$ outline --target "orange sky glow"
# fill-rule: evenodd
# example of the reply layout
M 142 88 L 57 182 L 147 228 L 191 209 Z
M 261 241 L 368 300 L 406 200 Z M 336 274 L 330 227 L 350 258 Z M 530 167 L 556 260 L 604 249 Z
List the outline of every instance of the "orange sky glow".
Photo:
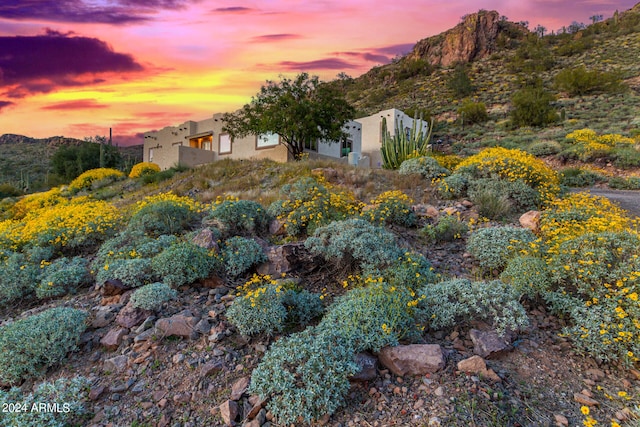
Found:
M 292 76 L 303 70 L 331 81 L 340 71 L 356 77 L 376 65 L 387 63 L 396 55 L 408 52 L 416 41 L 455 26 L 462 15 L 482 9 L 496 10 L 513 21 L 529 21 L 529 29 L 541 24 L 551 31 L 575 21 L 587 23 L 593 14 L 611 16 L 616 9 L 622 11 L 632 7 L 636 1 L 589 0 L 568 2 L 557 0 L 488 1 L 452 0 L 395 0 L 389 3 L 360 0 L 318 0 L 311 2 L 295 0 L 244 0 L 240 1 L 176 0 L 5 0 L 0 3 L 0 134 L 13 133 L 36 137 L 60 135 L 79 138 L 96 135 L 107 135 L 112 127 L 115 142 L 123 145 L 142 144 L 142 132 L 180 123 L 188 119 L 201 120 L 216 112 L 233 111 L 249 101 L 267 79 L 276 80 L 279 75 Z

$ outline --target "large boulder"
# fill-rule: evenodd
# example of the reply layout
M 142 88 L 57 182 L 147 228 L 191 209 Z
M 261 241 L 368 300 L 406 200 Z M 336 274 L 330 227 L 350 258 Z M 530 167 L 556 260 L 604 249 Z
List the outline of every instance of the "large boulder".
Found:
M 379 356 L 379 360 L 381 364 L 390 370 L 396 375 L 400 376 L 409 375 L 422 375 L 436 372 L 444 368 L 445 364 L 444 355 L 441 347 L 436 344 L 413 344 L 411 345 L 401 345 L 394 347 L 386 347 L 381 350 Z

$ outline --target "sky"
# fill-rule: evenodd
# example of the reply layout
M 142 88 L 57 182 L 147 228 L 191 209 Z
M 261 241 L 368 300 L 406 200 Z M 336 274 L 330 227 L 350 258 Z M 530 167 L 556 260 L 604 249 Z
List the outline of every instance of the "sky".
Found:
M 513 21 L 528 21 L 531 29 L 540 24 L 552 31 L 575 21 L 587 23 L 592 15 L 611 16 L 616 9 L 622 11 L 631 8 L 638 0 L 593 0 L 575 1 L 553 0 L 393 0 L 389 1 L 343 0 L 0 0 L 0 134 L 13 133 L 39 138 L 59 135 L 78 138 L 109 134 L 109 128 L 113 128 L 114 142 L 123 145 L 142 144 L 142 132 L 179 124 L 187 120 L 202 120 L 218 112 L 233 111 L 248 102 L 266 80 L 278 80 L 280 76 L 293 77 L 303 70 L 329 81 L 342 71 L 355 78 L 374 66 L 390 62 L 396 55 L 409 52 L 417 41 L 451 28 L 460 22 L 462 16 L 482 9 L 496 10 Z

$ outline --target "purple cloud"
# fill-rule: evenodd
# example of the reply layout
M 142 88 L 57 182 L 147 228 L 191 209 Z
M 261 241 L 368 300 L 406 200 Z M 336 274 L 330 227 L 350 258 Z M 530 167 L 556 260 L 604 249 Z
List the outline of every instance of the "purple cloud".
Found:
M 53 104 L 40 108 L 46 110 L 72 110 L 95 109 L 105 108 L 109 107 L 105 104 L 98 103 L 96 99 L 80 99 L 82 100 L 67 101 Z
M 254 42 L 277 42 L 286 40 L 299 39 L 303 36 L 296 34 L 281 33 L 283 34 L 271 34 L 256 36 L 251 39 Z
M 308 70 L 318 70 L 322 69 L 327 70 L 333 70 L 356 69 L 358 66 L 337 58 L 325 58 L 317 60 L 304 62 L 288 61 L 283 61 L 278 63 L 279 66 L 289 71 Z
M 248 7 L 236 6 L 234 7 L 220 7 L 215 9 L 214 8 L 212 12 L 217 13 L 238 14 L 242 14 L 251 12 L 256 10 Z
M 93 2 L 85 0 L 4 0 L 0 5 L 0 17 L 12 20 L 30 20 L 34 19 L 55 22 L 122 24 L 127 24 L 150 20 L 149 15 L 165 9 L 180 9 L 197 0 L 119 0 L 108 3 L 108 6 L 98 6 Z
M 60 86 L 80 86 L 100 83 L 106 80 L 100 74 L 117 72 L 122 73 L 143 71 L 143 67 L 130 55 L 116 52 L 103 41 L 93 38 L 75 36 L 71 37 L 50 30 L 46 35 L 30 36 L 0 37 L 0 74 L 2 78 L 0 85 L 6 95 L 12 98 L 20 98 L 33 93 L 47 93 Z
M 411 51 L 415 44 L 413 43 L 405 43 L 399 44 L 391 45 L 373 49 L 375 51 L 379 53 L 390 55 L 394 56 L 399 54 L 403 55 Z
M 4 101 L 0 100 L 0 111 L 5 108 L 9 107 L 13 105 L 16 103 L 8 101 Z

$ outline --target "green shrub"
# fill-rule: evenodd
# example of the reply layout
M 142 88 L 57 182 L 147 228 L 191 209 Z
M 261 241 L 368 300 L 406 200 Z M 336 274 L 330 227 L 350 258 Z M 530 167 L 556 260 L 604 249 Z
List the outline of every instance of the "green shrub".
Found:
M 314 327 L 279 340 L 273 344 L 252 374 L 250 392 L 268 400 L 268 408 L 282 425 L 299 424 L 299 416 L 306 424 L 318 419 L 327 414 L 331 414 L 343 403 L 350 388 L 349 378 L 360 369 L 354 361 L 354 353 L 348 341 L 330 334 L 319 333 Z
M 624 147 L 620 148 L 616 148 L 613 152 L 614 163 L 617 167 L 624 168 L 631 168 L 635 167 L 640 166 L 640 152 L 637 148 L 631 147 Z
M 197 218 L 198 214 L 186 205 L 178 203 L 172 200 L 160 200 L 145 205 L 133 215 L 128 225 L 128 229 L 133 231 L 137 230 L 152 236 L 157 236 L 165 234 L 179 234 L 186 230 Z
M 595 185 L 597 183 L 606 181 L 607 177 L 599 173 L 584 169 L 576 168 L 565 168 L 560 175 L 560 184 L 570 187 L 586 187 Z
M 2 184 L 0 184 L 0 199 L 6 198 L 9 197 L 16 197 L 22 195 L 22 191 L 10 184 L 6 183 Z
M 169 286 L 174 287 L 192 283 L 197 280 L 206 278 L 219 267 L 219 263 L 218 259 L 210 255 L 206 249 L 188 242 L 180 242 L 170 246 L 152 259 L 151 264 L 154 275 Z
M 525 309 L 518 301 L 520 295 L 514 288 L 500 281 L 482 282 L 472 282 L 466 279 L 455 279 L 429 285 L 420 290 L 420 295 L 417 318 L 433 329 L 439 329 L 453 326 L 462 321 L 468 321 L 472 319 L 490 321 L 500 335 L 509 330 L 519 330 L 528 325 L 528 319 Z
M 419 174 L 424 178 L 429 180 L 433 180 L 444 177 L 450 174 L 450 171 L 441 166 L 435 158 L 427 156 L 419 157 L 408 159 L 402 162 L 397 172 L 402 175 Z
M 554 155 L 562 151 L 562 146 L 559 142 L 552 140 L 543 140 L 534 142 L 528 145 L 525 150 L 536 157 Z
M 269 335 L 283 330 L 287 324 L 295 322 L 300 325 L 305 325 L 324 311 L 319 295 L 310 293 L 305 290 L 299 291 L 277 281 L 270 281 L 247 291 L 244 295 L 237 297 L 227 311 L 226 315 L 230 322 L 244 335 L 248 336 L 263 333 Z
M 143 310 L 156 311 L 160 309 L 164 303 L 177 297 L 177 291 L 169 287 L 167 284 L 157 282 L 151 284 L 145 285 L 135 290 L 131 296 L 130 301 L 132 306 L 143 309 Z
M 151 258 L 177 241 L 177 237 L 173 235 L 162 235 L 155 239 L 146 235 L 139 230 L 125 230 L 113 238 L 104 242 L 101 246 L 92 262 L 92 268 L 97 271 L 113 260 L 118 259 Z
M 85 258 L 79 257 L 75 257 L 70 260 L 66 258 L 61 258 L 57 259 L 45 268 L 40 282 L 36 288 L 36 296 L 39 298 L 45 298 L 61 296 L 66 294 L 75 292 L 78 288 L 84 285 L 88 285 L 92 283 L 92 277 L 89 271 L 89 263 Z
M 392 286 L 403 287 L 411 289 L 416 289 L 428 283 L 432 283 L 436 281 L 436 276 L 430 262 L 421 254 L 413 252 L 405 252 L 401 257 L 394 262 L 387 268 L 381 271 L 372 271 L 372 274 L 381 276 L 388 283 Z
M 578 67 L 569 69 L 564 69 L 557 74 L 555 78 L 556 87 L 560 90 L 566 92 L 571 96 L 580 96 L 595 93 L 619 93 L 623 91 L 627 88 L 622 81 L 622 77 L 620 73 L 594 70 L 587 70 L 583 65 Z
M 509 214 L 512 209 L 518 212 L 523 212 L 537 208 L 542 205 L 542 200 L 539 192 L 527 184 L 521 179 L 511 180 L 494 177 L 495 178 L 483 178 L 471 181 L 467 192 L 470 199 L 479 205 L 479 214 L 486 217 L 494 219 L 498 219 Z M 499 206 L 492 206 L 493 200 L 501 200 L 506 199 L 505 207 Z
M 60 378 L 52 382 L 42 382 L 32 393 L 24 394 L 19 388 L 15 387 L 6 392 L 0 389 L 0 402 L 7 403 L 18 403 L 24 411 L 11 411 L 3 413 L 3 426 L 10 427 L 65 427 L 71 425 L 77 425 L 78 417 L 88 413 L 85 403 L 88 399 L 89 390 L 91 383 L 86 377 L 76 377 L 72 379 Z M 37 409 L 41 403 L 52 404 L 58 403 L 58 411 L 31 410 L 34 405 Z
M 11 384 L 15 384 L 28 377 L 38 375 L 41 368 L 46 368 L 62 361 L 68 352 L 74 349 L 79 341 L 80 336 L 86 327 L 85 320 L 88 314 L 80 310 L 59 307 L 50 309 L 45 311 L 0 327 L 0 382 Z
M 558 116 L 551 104 L 555 99 L 553 95 L 545 90 L 541 87 L 530 87 L 522 89 L 514 94 L 511 99 L 512 109 L 510 113 L 512 124 L 517 127 L 528 126 L 536 126 L 541 127 L 558 121 Z
M 531 256 L 518 256 L 509 260 L 505 269 L 500 276 L 500 280 L 512 286 L 518 295 L 526 295 L 531 298 L 535 298 L 544 294 L 551 287 L 551 280 L 548 268 L 546 262 L 542 258 Z
M 467 69 L 465 64 L 456 64 L 447 81 L 447 87 L 452 92 L 455 97 L 460 98 L 466 97 L 472 94 L 476 89 L 473 85 L 468 75 Z
M 18 253 L 7 252 L 4 260 L 0 261 L 0 270 L 3 272 L 0 275 L 0 306 L 4 306 L 12 304 L 16 302 L 20 299 L 29 295 L 33 292 L 36 285 L 39 282 L 41 274 L 41 269 L 39 265 L 29 261 L 24 254 Z
M 478 260 L 480 267 L 486 271 L 490 271 L 495 269 L 502 270 L 510 259 L 519 253 L 521 249 L 529 248 L 529 244 L 535 240 L 535 235 L 528 229 L 506 226 L 504 227 L 494 227 L 484 228 L 474 231 L 470 236 L 467 242 L 467 250 Z
M 445 216 L 440 216 L 435 224 L 427 224 L 422 228 L 421 233 L 424 236 L 431 242 L 449 242 L 457 239 L 461 239 L 470 230 L 464 222 L 460 220 L 459 216 L 451 215 L 443 215 Z
M 213 211 L 209 215 L 209 217 L 216 220 L 222 224 L 227 234 L 232 236 L 246 233 L 262 235 L 268 231 L 271 218 L 263 207 L 257 202 L 246 200 L 239 200 L 237 201 L 227 200 L 214 207 Z
M 103 267 L 99 268 L 96 277 L 96 282 L 101 285 L 108 280 L 119 280 L 128 288 L 136 288 L 141 286 L 150 282 L 152 278 L 152 271 L 151 260 L 144 258 L 135 258 L 131 259 L 115 259 L 106 263 Z
M 383 281 L 369 280 L 365 278 L 363 283 L 372 283 L 368 286 L 353 289 L 337 299 L 330 307 L 318 326 L 320 331 L 328 331 L 345 339 L 354 347 L 355 352 L 368 350 L 377 351 L 386 346 L 395 346 L 402 339 L 415 337 L 417 332 L 414 317 L 414 308 L 417 302 L 412 296 L 412 291 L 406 287 L 390 285 Z
M 488 120 L 489 117 L 486 109 L 486 105 L 482 102 L 475 102 L 467 98 L 458 109 L 457 112 L 461 122 L 464 124 L 471 124 L 482 123 Z
M 438 194 L 445 199 L 457 199 L 465 196 L 470 180 L 468 176 L 464 174 L 459 174 L 455 173 L 439 181 L 437 188 Z
M 233 277 L 237 277 L 249 271 L 249 269 L 268 260 L 261 246 L 255 240 L 237 236 L 225 241 L 224 247 L 222 252 L 224 265 L 227 274 Z
M 366 219 L 373 223 L 378 225 L 391 224 L 407 227 L 413 227 L 417 221 L 417 218 L 411 207 L 413 200 L 405 194 L 398 190 L 384 192 L 371 201 L 371 205 L 368 209 L 364 209 L 361 213 L 361 217 Z
M 312 237 L 307 238 L 304 246 L 314 254 L 320 255 L 326 260 L 341 266 L 358 267 L 364 270 L 371 269 L 384 268 L 394 263 L 403 253 L 397 245 L 393 234 L 381 227 L 377 227 L 366 221 L 359 219 L 349 219 L 342 221 L 336 221 L 326 226 L 317 229 Z
M 626 190 L 640 190 L 640 177 L 613 177 L 609 179 L 608 184 L 610 188 Z

